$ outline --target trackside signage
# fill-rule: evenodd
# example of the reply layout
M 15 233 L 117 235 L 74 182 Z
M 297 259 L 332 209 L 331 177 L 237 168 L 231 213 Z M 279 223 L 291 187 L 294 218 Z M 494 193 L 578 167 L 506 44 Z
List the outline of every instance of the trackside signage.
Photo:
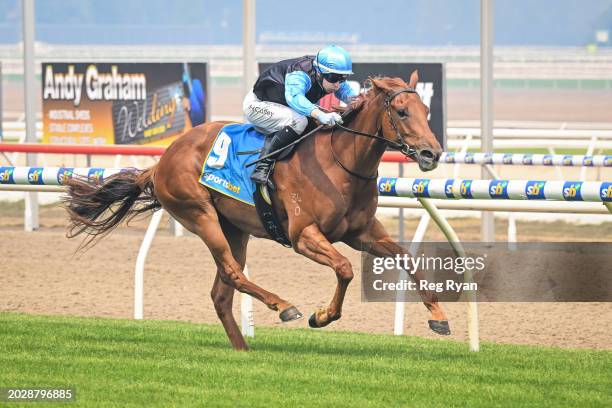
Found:
M 192 127 L 205 122 L 207 113 L 207 69 L 206 64 L 178 63 L 42 63 L 43 134 L 43 142 L 49 143 L 94 144 L 147 144 L 166 145 Z

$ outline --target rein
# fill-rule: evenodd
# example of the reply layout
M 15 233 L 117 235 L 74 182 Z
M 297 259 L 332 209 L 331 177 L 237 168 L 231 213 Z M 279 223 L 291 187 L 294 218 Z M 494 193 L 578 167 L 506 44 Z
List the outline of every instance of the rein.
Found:
M 348 173 L 360 179 L 370 181 L 378 178 L 378 170 L 374 176 L 363 176 L 347 168 L 338 158 L 333 149 L 333 137 L 335 128 L 339 128 L 347 132 L 362 136 L 368 137 L 379 140 L 385 143 L 394 150 L 398 150 L 406 156 L 415 159 L 417 151 L 412 148 L 404 141 L 390 112 L 392 100 L 401 93 L 417 93 L 414 88 L 405 88 L 394 92 L 385 98 L 385 107 L 391 123 L 396 133 L 396 141 L 391 141 L 377 134 L 381 132 L 381 127 L 378 128 L 376 134 L 372 134 L 349 128 L 337 123 L 332 129 L 330 140 L 332 154 L 337 164 Z M 319 125 L 314 129 L 286 146 L 276 150 L 245 165 L 246 168 L 254 165 L 263 160 L 270 158 L 296 144 L 325 127 L 324 125 Z M 344 112 L 343 116 L 347 116 L 351 111 Z
M 344 125 L 336 124 L 332 131 L 330 139 L 331 151 L 334 159 L 339 166 L 351 175 L 363 180 L 369 181 L 374 180 L 378 177 L 378 169 L 375 174 L 370 176 L 363 176 L 347 168 L 339 159 L 333 149 L 333 137 L 335 128 L 339 128 L 345 131 L 356 135 L 363 136 L 382 141 L 394 150 L 398 150 L 406 156 L 415 159 L 417 154 L 416 150 L 410 147 L 403 139 L 391 114 L 391 101 L 397 96 L 402 93 L 417 93 L 414 88 L 405 88 L 394 92 L 385 98 L 385 107 L 390 121 L 396 134 L 396 140 L 394 141 L 389 140 L 379 135 L 382 128 L 382 125 L 377 129 L 376 134 L 372 134 L 343 126 Z
M 324 128 L 326 125 L 320 125 L 316 127 L 316 128 L 305 134 L 289 144 L 274 151 L 270 152 L 270 153 L 251 162 L 246 164 L 245 167 L 249 167 L 254 165 L 261 161 L 272 157 L 293 146 L 297 144 L 306 138 Z M 247 153 L 242 153 L 245 154 Z

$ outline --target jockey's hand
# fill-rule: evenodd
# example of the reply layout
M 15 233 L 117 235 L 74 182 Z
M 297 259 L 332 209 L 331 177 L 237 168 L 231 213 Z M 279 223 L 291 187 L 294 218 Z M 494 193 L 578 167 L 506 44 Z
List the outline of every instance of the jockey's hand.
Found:
M 343 123 L 342 117 L 338 113 L 334 112 L 327 113 L 322 111 L 318 109 L 314 109 L 311 115 L 318 121 L 323 125 L 332 126 Z
M 354 95 L 349 97 L 344 101 L 347 105 L 349 105 L 359 98 L 359 95 Z

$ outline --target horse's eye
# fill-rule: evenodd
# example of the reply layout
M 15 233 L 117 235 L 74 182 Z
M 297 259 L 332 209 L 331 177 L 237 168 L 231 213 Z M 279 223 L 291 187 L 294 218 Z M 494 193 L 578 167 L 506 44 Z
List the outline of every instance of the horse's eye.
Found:
M 402 109 L 402 110 L 397 111 L 397 113 L 401 120 L 402 119 L 406 119 L 408 116 L 408 112 Z

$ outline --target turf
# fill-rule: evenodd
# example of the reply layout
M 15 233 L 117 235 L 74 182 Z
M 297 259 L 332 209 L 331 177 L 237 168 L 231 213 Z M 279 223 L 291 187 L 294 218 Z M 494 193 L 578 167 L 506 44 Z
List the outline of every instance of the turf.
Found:
M 320 406 L 383 407 L 406 406 L 467 406 L 474 407 L 513 406 L 612 406 L 612 351 L 573 350 L 483 343 L 480 353 L 469 353 L 466 344 L 443 340 L 434 341 L 411 337 L 278 328 L 257 328 L 250 353 L 231 351 L 221 326 L 169 321 L 139 321 L 112 319 L 34 316 L 0 312 L 0 387 L 75 387 L 77 401 L 66 406 L 200 406 L 289 407 Z

